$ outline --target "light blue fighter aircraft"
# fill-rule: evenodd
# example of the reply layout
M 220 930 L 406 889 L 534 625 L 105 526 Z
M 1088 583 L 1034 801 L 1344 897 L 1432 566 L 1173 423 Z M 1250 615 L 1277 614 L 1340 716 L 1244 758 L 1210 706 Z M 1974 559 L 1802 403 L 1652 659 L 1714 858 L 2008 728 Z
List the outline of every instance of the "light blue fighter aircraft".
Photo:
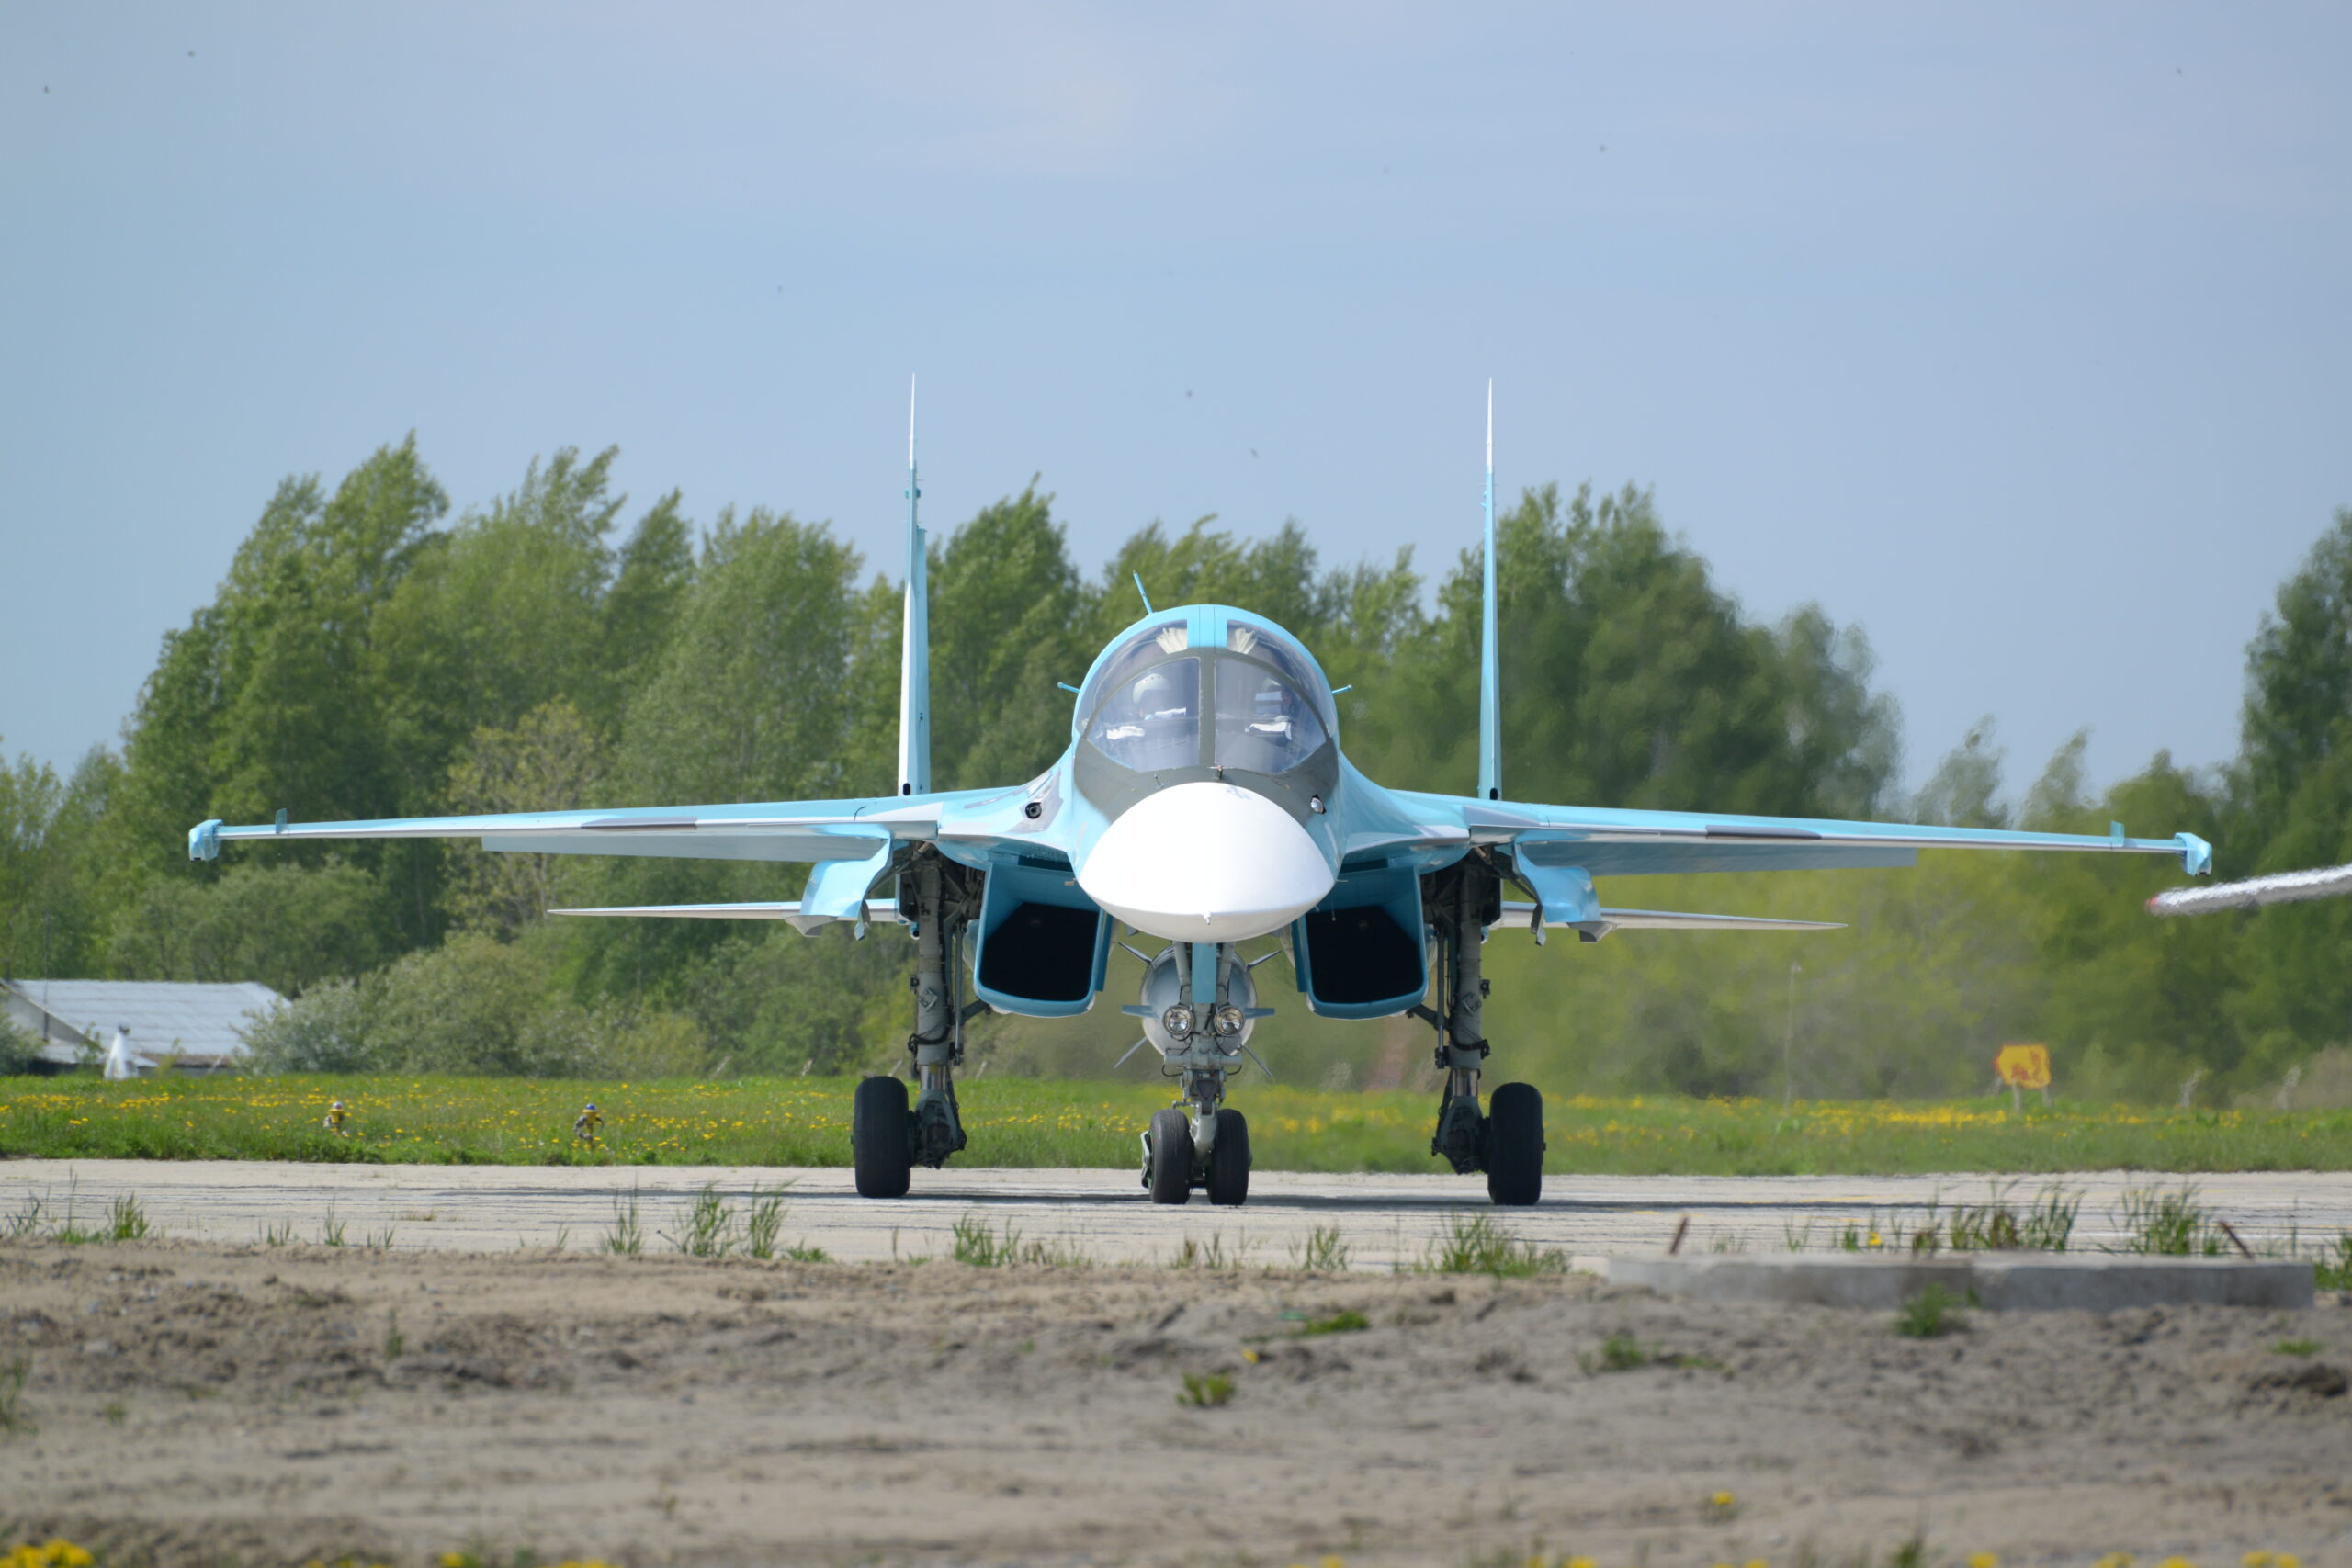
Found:
M 2210 868 L 2209 845 L 2187 832 L 2160 840 L 1996 830 L 1544 805 L 1506 798 L 1500 783 L 1491 389 L 1488 395 L 1478 793 L 1469 797 L 1384 788 L 1353 768 L 1340 751 L 1332 685 L 1308 649 L 1265 616 L 1226 604 L 1150 609 L 1100 652 L 1076 695 L 1069 750 L 1036 779 L 1007 787 L 939 792 L 931 784 L 926 561 L 910 418 L 899 791 L 879 797 L 307 824 L 198 825 L 188 836 L 192 858 L 214 860 L 223 840 L 463 838 L 505 852 L 640 855 L 810 864 L 797 901 L 560 910 L 567 915 L 786 919 L 806 933 L 832 921 L 904 923 L 915 942 L 912 1107 L 901 1078 L 871 1076 L 854 1092 L 852 1140 L 856 1190 L 870 1198 L 905 1195 L 916 1162 L 935 1169 L 967 1145 L 954 1084 L 966 1021 L 984 1010 L 1046 1018 L 1082 1013 L 1102 989 L 1119 924 L 1165 945 L 1148 954 L 1139 1001 L 1126 1007 L 1182 1094 L 1143 1134 L 1143 1181 L 1154 1203 L 1243 1203 L 1251 1168 L 1246 1121 L 1222 1100 L 1262 1016 L 1256 967 L 1283 951 L 1306 1008 L 1321 1016 L 1365 1020 L 1409 1013 L 1432 1024 L 1443 1082 L 1431 1149 L 1462 1175 L 1483 1171 L 1495 1203 L 1534 1203 L 1542 1194 L 1543 1106 L 1533 1085 L 1500 1084 L 1483 1111 L 1482 942 L 1495 928 L 1573 929 L 1587 942 L 1621 930 L 1831 930 L 1821 923 L 1613 908 L 1601 902 L 1595 879 L 1656 874 L 1910 865 L 1922 847 L 2178 854 L 2192 875 Z M 1243 945 L 1271 937 L 1274 947 L 1246 959 Z

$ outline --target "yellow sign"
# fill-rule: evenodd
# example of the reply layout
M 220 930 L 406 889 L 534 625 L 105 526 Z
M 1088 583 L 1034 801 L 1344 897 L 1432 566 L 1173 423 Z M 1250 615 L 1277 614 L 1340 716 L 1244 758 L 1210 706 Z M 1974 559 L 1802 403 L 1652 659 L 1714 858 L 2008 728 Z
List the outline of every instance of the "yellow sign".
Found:
M 2010 1043 L 2001 1047 L 1996 1055 L 1995 1067 L 2000 1082 L 2015 1089 L 2047 1089 L 2052 1081 L 2048 1046 L 2037 1043 Z

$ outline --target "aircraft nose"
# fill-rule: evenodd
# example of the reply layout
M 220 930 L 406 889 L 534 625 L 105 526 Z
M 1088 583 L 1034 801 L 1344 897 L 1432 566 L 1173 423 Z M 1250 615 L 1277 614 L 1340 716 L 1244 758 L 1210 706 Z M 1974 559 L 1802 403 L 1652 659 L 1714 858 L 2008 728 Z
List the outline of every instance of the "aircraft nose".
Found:
M 1077 874 L 1080 886 L 1104 910 L 1138 930 L 1170 941 L 1236 942 L 1276 931 L 1317 905 L 1333 886 L 1334 872 L 1316 842 L 1288 813 L 1261 795 L 1229 784 L 1202 781 L 1178 784 L 1143 798 L 1110 823 Z

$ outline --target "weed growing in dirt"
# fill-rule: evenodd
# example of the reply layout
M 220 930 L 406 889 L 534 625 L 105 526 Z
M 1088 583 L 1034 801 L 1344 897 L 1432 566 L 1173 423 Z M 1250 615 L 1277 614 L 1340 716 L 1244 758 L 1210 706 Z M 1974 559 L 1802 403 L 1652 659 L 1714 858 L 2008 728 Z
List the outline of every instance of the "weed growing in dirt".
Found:
M 22 1392 L 29 1371 L 29 1358 L 20 1354 L 6 1363 L 0 1363 L 0 1438 L 19 1433 L 31 1434 L 38 1427 L 22 1404 Z
M 2324 1253 L 2313 1264 L 2315 1288 L 2326 1290 L 2352 1291 L 2352 1232 L 2346 1232 L 2337 1238 L 2333 1258 Z
M 1723 1371 L 1723 1364 L 1709 1357 L 1683 1353 L 1656 1352 L 1642 1345 L 1631 1332 L 1621 1330 L 1607 1336 L 1599 1352 L 1583 1352 L 1577 1357 L 1579 1368 L 1589 1374 L 1631 1371 L 1651 1365 L 1680 1370 Z
M 1588 1372 L 1630 1371 L 1648 1364 L 1652 1356 L 1630 1332 L 1621 1330 L 1607 1336 L 1599 1353 L 1586 1353 L 1579 1356 L 1579 1365 Z
M 396 1311 L 388 1314 L 388 1323 L 383 1349 L 383 1358 L 387 1362 L 399 1359 L 405 1352 L 405 1339 L 399 1326 Z
M 393 1244 L 393 1230 L 389 1226 L 379 1232 L 369 1232 L 363 1236 L 362 1246 L 371 1251 L 389 1251 Z
M 1176 1269 L 1198 1269 L 1214 1271 L 1238 1269 L 1242 1266 L 1239 1252 L 1227 1253 L 1221 1234 L 1213 1234 L 1204 1243 L 1190 1235 L 1183 1237 L 1170 1259 L 1170 1266 Z
M 0 1221 L 7 1239 L 19 1239 L 35 1234 L 40 1226 L 43 1209 L 42 1200 L 37 1195 L 28 1193 L 21 1207 Z
M 330 1206 L 322 1222 L 320 1240 L 322 1245 L 332 1247 L 340 1247 L 345 1246 L 346 1225 L 345 1222 L 337 1217 Z
M 1294 1337 L 1303 1337 L 1363 1331 L 1370 1327 L 1369 1320 L 1361 1313 L 1352 1309 L 1344 1309 L 1329 1317 L 1309 1321 L 1295 1331 Z
M 152 1235 L 159 1238 L 161 1233 L 153 1228 L 141 1206 L 134 1196 L 125 1195 L 112 1200 L 108 1212 L 108 1239 L 117 1243 L 148 1239 Z
M 1519 1277 L 1566 1272 L 1567 1261 L 1563 1254 L 1544 1251 L 1525 1241 L 1487 1214 L 1454 1214 L 1445 1233 L 1430 1243 L 1420 1267 L 1422 1272 Z
M 2066 1251 L 2080 1210 L 2081 1197 L 2056 1184 L 2047 1188 L 2029 1205 L 2021 1209 L 2009 1199 L 2009 1185 L 1996 1183 L 1985 1203 L 1955 1205 L 1939 1229 L 1935 1207 L 1931 1206 L 1927 1225 L 1912 1239 L 1912 1250 L 1933 1252 L 1944 1247 L 1955 1251 L 2039 1250 Z
M 1317 1272 L 1345 1271 L 1349 1266 L 1350 1251 L 1338 1226 L 1317 1226 L 1312 1228 L 1304 1243 L 1294 1243 L 1291 1251 L 1295 1267 L 1304 1271 Z
M 1962 1299 L 1939 1284 L 1931 1284 L 1904 1303 L 1895 1319 L 1895 1332 L 1904 1337 L 1922 1338 L 1937 1337 L 1964 1326 L 1964 1316 L 1959 1310 Z
M 680 1212 L 678 1236 L 662 1233 L 683 1254 L 698 1258 L 723 1258 L 731 1251 L 735 1242 L 735 1224 L 731 1208 L 718 1193 L 714 1183 L 704 1185 L 690 1206 Z
M 2273 1348 L 2274 1352 L 2282 1355 L 2301 1358 L 2312 1356 L 2323 1348 L 2322 1343 L 2314 1339 L 2304 1337 L 2279 1341 Z
M 110 1426 L 120 1427 L 126 1423 L 128 1413 L 127 1405 L 122 1401 L 110 1401 L 101 1407 L 100 1415 Z
M 994 1267 L 1012 1261 L 1018 1244 L 1018 1233 L 1008 1222 L 1001 1235 L 991 1230 L 983 1217 L 968 1213 L 954 1223 L 952 1255 L 955 1261 L 975 1267 Z
M 2213 1216 L 2199 1202 L 2193 1184 L 2170 1192 L 2128 1189 L 2121 1195 L 2123 1227 L 2127 1234 L 2122 1251 L 2160 1256 L 2222 1256 L 2225 1247 L 2224 1236 Z
M 273 1247 L 292 1245 L 295 1239 L 294 1228 L 290 1221 L 273 1221 L 266 1225 L 262 1235 L 263 1244 Z
M 751 1210 L 746 1222 L 745 1249 L 754 1258 L 766 1260 L 775 1258 L 785 1207 L 785 1198 L 779 1193 L 764 1192 L 755 1188 L 752 1194 Z
M 603 1251 L 615 1255 L 634 1256 L 642 1253 L 643 1242 L 638 1190 L 633 1185 L 625 1201 L 617 1195 L 613 1199 L 614 1220 L 602 1243 Z
M 1223 1405 L 1229 1402 L 1233 1393 L 1233 1385 L 1229 1377 L 1220 1373 L 1187 1373 L 1182 1374 L 1182 1391 L 1177 1398 L 1180 1404 L 1197 1408 L 1211 1408 Z
M 784 1249 L 781 1254 L 782 1258 L 789 1261 L 803 1263 L 822 1263 L 831 1261 L 830 1255 L 820 1247 L 809 1244 L 796 1244 Z
M 954 1225 L 952 1257 L 956 1261 L 976 1267 L 996 1267 L 1021 1263 L 1045 1267 L 1084 1267 L 1091 1259 L 1074 1244 L 1059 1246 L 1041 1241 L 1023 1241 L 1018 1231 L 1008 1220 L 1000 1231 L 991 1232 L 985 1219 L 975 1213 L 958 1219 Z

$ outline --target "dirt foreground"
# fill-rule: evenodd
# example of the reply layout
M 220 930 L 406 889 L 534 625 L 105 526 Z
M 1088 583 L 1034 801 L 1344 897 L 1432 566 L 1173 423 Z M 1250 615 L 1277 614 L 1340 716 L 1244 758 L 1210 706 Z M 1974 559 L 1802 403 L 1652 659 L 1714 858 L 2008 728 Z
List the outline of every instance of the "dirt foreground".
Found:
M 1679 1303 L 1590 1280 L 903 1264 L 799 1264 L 532 1252 L 498 1255 L 168 1244 L 75 1247 L 0 1244 L 0 1542 L 60 1534 L 99 1549 L 101 1564 L 265 1565 L 344 1556 L 415 1565 L 447 1549 L 602 1556 L 618 1564 L 976 1563 L 1469 1563 L 1575 1551 L 1607 1565 L 1881 1561 L 1919 1535 L 1929 1564 L 1994 1551 L 2004 1564 L 2086 1564 L 2109 1551 L 2233 1566 L 2249 1549 L 2297 1552 L 2306 1565 L 2352 1562 L 2352 1309 L 1977 1315 L 1943 1338 L 1901 1338 L 1883 1314 Z M 1228 1378 L 1230 1402 L 1202 1409 L 1178 1403 L 1186 1372 Z M 1371 1327 L 1301 1337 L 1302 1325 L 1347 1310 Z M 5 1373 L 24 1364 L 12 1415 Z

